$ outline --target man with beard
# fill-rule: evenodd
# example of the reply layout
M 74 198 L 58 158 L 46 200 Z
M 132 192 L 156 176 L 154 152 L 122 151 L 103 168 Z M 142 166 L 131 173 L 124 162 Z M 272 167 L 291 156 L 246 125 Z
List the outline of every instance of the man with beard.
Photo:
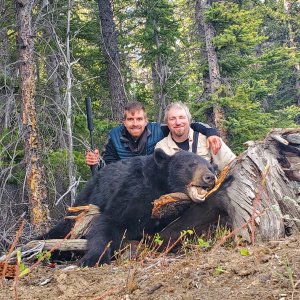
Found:
M 158 142 L 168 135 L 169 131 L 168 127 L 159 123 L 149 122 L 148 121 L 144 106 L 140 103 L 134 101 L 127 104 L 124 110 L 124 115 L 123 124 L 114 128 L 109 132 L 109 136 L 102 154 L 102 160 L 107 164 L 132 157 L 142 155 L 147 155 L 152 154 L 157 143 Z M 213 152 L 217 153 L 221 147 L 221 143 L 220 139 L 217 135 L 216 129 L 212 128 L 205 124 L 201 123 L 192 123 L 191 126 L 194 130 L 201 133 L 207 140 Z M 86 163 L 90 166 L 98 165 L 98 169 L 104 165 L 99 163 L 100 159 L 100 155 L 98 149 L 90 151 L 86 154 Z
M 217 166 L 219 171 L 222 171 L 230 162 L 236 158 L 235 154 L 231 150 L 221 139 L 221 144 L 220 151 L 217 152 L 211 147 L 207 137 L 200 133 L 196 133 L 191 127 L 191 115 L 187 106 L 180 102 L 176 102 L 167 106 L 165 113 L 165 122 L 168 126 L 170 132 L 167 137 L 166 137 L 156 144 L 156 148 L 160 148 L 165 151 L 168 155 L 172 155 L 179 151 L 183 150 L 196 153 Z

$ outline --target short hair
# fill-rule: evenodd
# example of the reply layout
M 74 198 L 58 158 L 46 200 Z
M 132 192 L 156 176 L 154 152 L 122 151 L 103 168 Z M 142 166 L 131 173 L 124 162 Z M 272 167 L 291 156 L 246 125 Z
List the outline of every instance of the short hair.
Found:
M 132 102 L 128 102 L 125 106 L 124 109 L 124 113 L 123 118 L 125 121 L 126 117 L 126 112 L 134 112 L 138 110 L 142 110 L 144 113 L 146 119 L 147 117 L 147 116 L 144 105 L 141 103 L 137 101 L 130 101 Z
M 181 102 L 175 102 L 168 105 L 165 110 L 164 121 L 166 124 L 168 120 L 168 113 L 170 109 L 179 109 L 184 110 L 187 116 L 190 123 L 191 123 L 192 119 L 192 117 L 188 107 L 183 103 Z

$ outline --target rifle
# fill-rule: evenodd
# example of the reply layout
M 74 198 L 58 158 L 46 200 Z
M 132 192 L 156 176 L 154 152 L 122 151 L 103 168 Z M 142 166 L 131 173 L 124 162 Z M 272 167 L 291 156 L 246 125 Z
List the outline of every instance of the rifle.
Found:
M 85 98 L 86 109 L 87 121 L 87 126 L 90 133 L 90 141 L 91 149 L 93 152 L 94 148 L 93 133 L 94 128 L 93 123 L 93 119 L 91 102 L 91 98 L 89 96 Z M 90 166 L 92 175 L 95 175 L 97 167 L 97 165 L 93 165 L 95 166 Z

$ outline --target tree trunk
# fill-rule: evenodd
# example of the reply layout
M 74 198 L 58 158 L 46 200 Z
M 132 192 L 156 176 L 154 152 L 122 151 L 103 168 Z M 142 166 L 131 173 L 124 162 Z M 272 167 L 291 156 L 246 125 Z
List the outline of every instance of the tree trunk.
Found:
M 14 88 L 12 84 L 15 72 L 15 67 L 8 67 L 11 63 L 10 58 L 10 54 L 8 44 L 9 46 L 9 38 L 7 33 L 8 29 L 5 27 L 0 29 L 0 73 L 3 77 L 3 81 L 4 83 L 0 90 L 0 103 L 1 103 L 0 107 L 4 106 L 4 114 L 0 118 L 0 133 L 4 129 L 8 129 L 11 124 L 11 120 L 13 117 L 13 107 L 15 102 L 14 93 Z M 3 14 L 5 10 L 5 6 L 3 12 Z
M 242 236 L 246 241 L 251 241 L 254 234 L 256 240 L 273 240 L 281 238 L 286 235 L 300 231 L 300 206 L 299 202 L 300 174 L 300 129 L 275 129 L 269 133 L 263 142 L 256 143 L 252 142 L 248 149 L 237 158 L 231 166 L 227 178 L 218 190 L 210 196 L 201 204 L 193 204 L 177 219 L 165 228 L 161 233 L 162 238 L 168 240 L 169 236 L 176 240 L 180 231 L 193 227 L 199 235 L 211 225 L 218 222 L 219 217 L 236 231 L 236 236 Z
M 17 39 L 17 45 L 19 49 L 20 63 L 20 76 L 21 80 L 20 84 L 22 107 L 22 112 L 23 136 L 25 148 L 26 176 L 26 181 L 29 194 L 29 199 L 31 211 L 32 223 L 35 225 L 37 232 L 41 232 L 45 229 L 41 227 L 47 222 L 49 214 L 48 209 L 45 205 L 47 196 L 47 188 L 45 182 L 45 177 L 43 165 L 40 156 L 40 147 L 39 138 L 37 130 L 37 125 L 35 103 L 34 99 L 35 89 L 35 80 L 34 59 L 33 55 L 34 51 L 34 47 L 31 18 L 32 14 L 32 8 L 34 1 L 25 0 L 21 1 L 16 0 L 18 34 Z
M 164 91 L 165 79 L 165 75 L 163 69 L 159 53 L 158 56 L 156 60 L 156 63 L 152 65 L 152 71 L 153 89 L 155 105 L 156 116 L 156 120 L 159 122 L 163 122 L 164 116 L 164 111 L 167 105 L 166 99 L 166 95 Z
M 201 4 L 199 0 L 195 0 L 195 17 L 198 35 L 201 45 L 200 51 L 203 62 L 199 65 L 206 64 L 208 63 L 207 55 L 204 31 L 204 24 L 203 13 L 201 9 Z M 203 92 L 201 96 L 200 96 L 198 100 L 201 101 L 207 101 L 211 92 L 211 88 L 210 81 L 209 72 L 207 68 L 205 68 L 202 75 L 203 81 Z
M 159 122 L 163 122 L 164 115 L 164 111 L 167 105 L 166 100 L 165 86 L 166 82 L 166 66 L 164 66 L 162 56 L 160 52 L 161 45 L 159 37 L 157 31 L 157 26 L 155 20 L 153 20 L 153 25 L 155 45 L 157 51 L 155 64 L 152 65 L 152 70 L 153 86 L 154 96 L 156 111 L 156 120 Z
M 123 113 L 125 105 L 127 101 L 125 90 L 121 73 L 120 63 L 120 59 L 118 47 L 117 36 L 115 25 L 113 17 L 113 13 L 110 0 L 98 0 L 101 27 L 102 39 L 102 45 L 105 58 L 107 66 L 107 70 L 109 86 L 111 101 L 112 119 L 120 122 L 123 118 Z
M 66 149 L 67 145 L 66 138 L 63 126 L 62 126 L 60 118 L 63 118 L 63 103 L 62 98 L 60 92 L 61 84 L 61 80 L 59 77 L 58 71 L 60 62 L 58 56 L 54 53 L 47 56 L 46 61 L 46 72 L 47 72 L 52 90 L 51 97 L 53 100 L 53 110 L 56 115 L 55 117 L 57 120 L 58 127 L 56 128 L 58 139 L 57 143 L 59 148 Z
M 215 34 L 213 26 L 209 23 L 205 21 L 204 12 L 208 9 L 209 5 L 206 0 L 196 0 L 195 5 L 195 12 L 198 31 L 200 39 L 204 40 L 205 44 L 205 49 L 201 48 L 201 53 L 207 58 L 209 73 L 209 85 L 206 81 L 206 87 L 210 87 L 210 94 L 217 93 L 221 85 L 221 77 L 219 67 L 217 54 L 212 42 Z M 214 103 L 212 121 L 214 125 L 219 131 L 222 138 L 226 143 L 227 137 L 227 130 L 223 127 L 223 122 L 225 118 L 223 109 L 218 103 Z
M 67 79 L 66 94 L 66 124 L 67 128 L 68 146 L 68 169 L 69 183 L 71 198 L 71 203 L 73 204 L 75 200 L 76 192 L 76 178 L 75 165 L 73 155 L 73 143 L 72 120 L 72 67 L 70 55 L 70 27 L 71 17 L 72 1 L 70 0 L 68 2 L 67 24 L 66 41 L 66 68 L 67 70 L 66 75 Z

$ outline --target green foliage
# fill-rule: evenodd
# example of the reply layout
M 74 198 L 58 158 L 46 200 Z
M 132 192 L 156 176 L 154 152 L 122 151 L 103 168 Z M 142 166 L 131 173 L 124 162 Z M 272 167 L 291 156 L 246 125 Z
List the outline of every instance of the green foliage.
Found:
M 78 1 L 75 3 L 75 7 L 73 17 L 71 24 L 71 32 L 74 33 L 74 37 L 71 41 L 72 45 L 72 52 L 74 59 L 79 61 L 73 66 L 73 70 L 75 81 L 73 92 L 74 93 L 83 99 L 88 95 L 93 99 L 99 99 L 99 104 L 108 97 L 108 80 L 106 74 L 106 66 L 104 57 L 100 47 L 101 41 L 100 30 L 98 16 L 98 9 L 96 1 L 89 1 L 85 3 Z M 110 114 L 104 105 L 103 110 L 105 109 L 106 114 Z
M 101 150 L 107 138 L 109 130 L 116 126 L 118 124 L 107 120 L 102 120 L 99 118 L 95 116 L 97 116 L 97 112 L 94 108 L 95 113 L 94 114 L 93 122 L 94 126 L 93 136 L 94 146 L 100 150 Z M 89 136 L 90 138 L 90 133 L 87 127 L 87 123 L 86 116 L 81 114 L 74 117 L 74 132 L 78 138 L 82 141 L 83 141 L 84 147 L 85 148 L 83 151 L 90 149 L 91 146 Z M 78 150 L 82 150 L 82 145 L 79 144 Z
M 41 252 L 36 255 L 36 258 L 39 260 L 50 260 L 52 255 L 51 256 L 51 252 L 45 250 Z
M 134 14 L 140 22 L 136 32 L 135 39 L 136 46 L 141 49 L 141 56 L 138 61 L 138 65 L 149 70 L 150 72 L 154 72 L 154 68 L 163 73 L 158 75 L 160 77 L 159 82 L 152 82 L 152 92 L 163 93 L 166 97 L 167 101 L 185 101 L 189 98 L 188 88 L 190 85 L 187 73 L 188 71 L 183 68 L 182 62 L 185 56 L 180 50 L 182 38 L 179 28 L 179 20 L 176 19 L 174 12 L 175 7 L 174 4 L 168 1 L 146 1 L 142 0 L 139 4 Z M 147 90 L 149 86 L 144 85 Z
M 154 243 L 160 246 L 162 245 L 163 241 L 161 238 L 160 234 L 159 233 L 155 233 L 153 240 L 154 240 Z
M 295 105 L 291 105 L 280 110 L 275 110 L 275 122 L 274 127 L 276 123 L 276 127 L 281 128 L 296 128 L 300 125 L 295 122 L 296 118 L 299 118 L 300 114 L 300 107 L 299 107 Z
M 194 231 L 190 229 L 186 230 L 183 230 L 180 232 L 181 236 L 190 236 L 194 234 Z
M 29 273 L 29 269 L 27 267 L 24 263 L 20 263 L 19 265 L 20 269 L 20 273 L 25 275 L 25 274 Z
M 217 266 L 215 269 L 216 276 L 217 275 L 221 275 L 222 274 L 227 272 L 222 268 L 224 267 L 221 266 Z
M 246 248 L 241 248 L 240 250 L 240 254 L 243 256 L 249 256 L 249 250 Z
M 243 151 L 243 143 L 248 140 L 262 139 L 267 132 L 273 127 L 296 127 L 295 119 L 299 113 L 295 106 L 297 102 L 295 78 L 293 70 L 299 59 L 299 52 L 276 39 L 272 31 L 277 33 L 282 41 L 284 34 L 282 30 L 286 30 L 287 15 L 284 11 L 283 4 L 268 3 L 260 4 L 255 7 L 247 5 L 238 5 L 229 1 L 223 2 L 214 2 L 206 13 L 206 21 L 211 23 L 216 31 L 213 42 L 218 54 L 220 69 L 222 78 L 227 77 L 221 90 L 216 95 L 212 95 L 211 100 L 206 103 L 200 103 L 193 106 L 195 119 L 206 120 L 206 113 L 218 102 L 225 110 L 225 121 L 223 125 L 228 129 L 230 144 L 234 151 L 238 153 Z M 294 22 L 295 18 L 290 15 L 290 21 Z
M 244 150 L 243 143 L 249 140 L 257 140 L 263 138 L 273 124 L 273 118 L 271 114 L 263 113 L 263 112 L 258 102 L 252 102 L 249 98 L 249 87 L 241 85 L 236 91 L 236 95 L 225 97 L 219 97 L 205 103 L 193 106 L 195 120 L 205 120 L 205 116 L 207 109 L 211 108 L 216 103 L 220 104 L 225 110 L 227 118 L 224 122 L 224 126 L 228 129 L 229 144 L 234 152 L 239 153 Z
M 65 149 L 59 149 L 55 151 L 51 150 L 48 155 L 47 160 L 44 162 L 47 168 L 47 172 L 53 174 L 53 177 L 60 181 L 68 182 L 68 151 Z M 88 179 L 90 176 L 90 171 L 89 167 L 85 164 L 85 153 L 83 152 L 74 150 L 73 153 L 74 162 L 76 167 L 77 175 L 84 179 Z
M 12 151 L 14 150 L 12 146 L 16 144 L 17 145 L 19 145 L 19 139 L 18 135 L 16 131 L 12 131 L 8 129 L 4 129 L 0 134 L 0 147 L 1 159 L 0 163 L 4 164 L 7 163 L 11 163 L 12 161 L 19 162 L 23 157 L 24 152 L 21 145 L 20 145 L 16 151 Z
M 156 60 L 158 54 L 166 59 L 173 56 L 174 52 L 176 37 L 179 37 L 178 24 L 174 17 L 172 6 L 169 1 L 164 0 L 160 1 L 152 0 L 142 0 L 139 4 L 139 8 L 136 12 L 136 16 L 139 17 L 144 26 L 143 26 L 136 37 L 143 48 L 143 54 L 142 61 L 144 62 L 145 66 L 153 64 Z
M 258 102 L 251 101 L 249 97 L 250 93 L 246 86 L 241 86 L 239 89 L 238 87 L 235 95 L 231 97 L 225 97 L 220 99 L 220 104 L 224 107 L 226 112 L 230 117 L 225 121 L 225 125 L 228 130 L 229 134 L 230 143 L 235 152 L 239 153 L 239 152 L 243 151 L 242 144 L 248 140 L 257 140 L 262 139 L 269 130 L 273 123 L 273 118 L 272 114 L 264 113 L 263 112 Z
M 257 44 L 265 39 L 265 37 L 258 34 L 258 28 L 262 23 L 262 19 L 259 15 L 256 9 L 250 9 L 246 10 L 242 9 L 236 4 L 229 1 L 225 1 L 223 2 L 215 2 L 206 13 L 206 21 L 212 23 L 217 33 L 214 39 L 214 45 L 218 51 L 219 50 L 224 48 L 228 51 L 238 51 L 244 55 L 247 53 L 250 54 L 253 49 Z
M 207 248 L 211 245 L 210 244 L 209 242 L 204 240 L 205 239 L 199 238 L 198 239 L 198 244 L 201 250 L 203 248 Z
M 19 266 L 20 270 L 20 275 L 19 275 L 20 277 L 25 275 L 29 273 L 30 273 L 30 269 L 23 263 L 21 261 L 21 251 L 19 250 L 18 249 L 16 254 L 17 258 L 17 265 Z

